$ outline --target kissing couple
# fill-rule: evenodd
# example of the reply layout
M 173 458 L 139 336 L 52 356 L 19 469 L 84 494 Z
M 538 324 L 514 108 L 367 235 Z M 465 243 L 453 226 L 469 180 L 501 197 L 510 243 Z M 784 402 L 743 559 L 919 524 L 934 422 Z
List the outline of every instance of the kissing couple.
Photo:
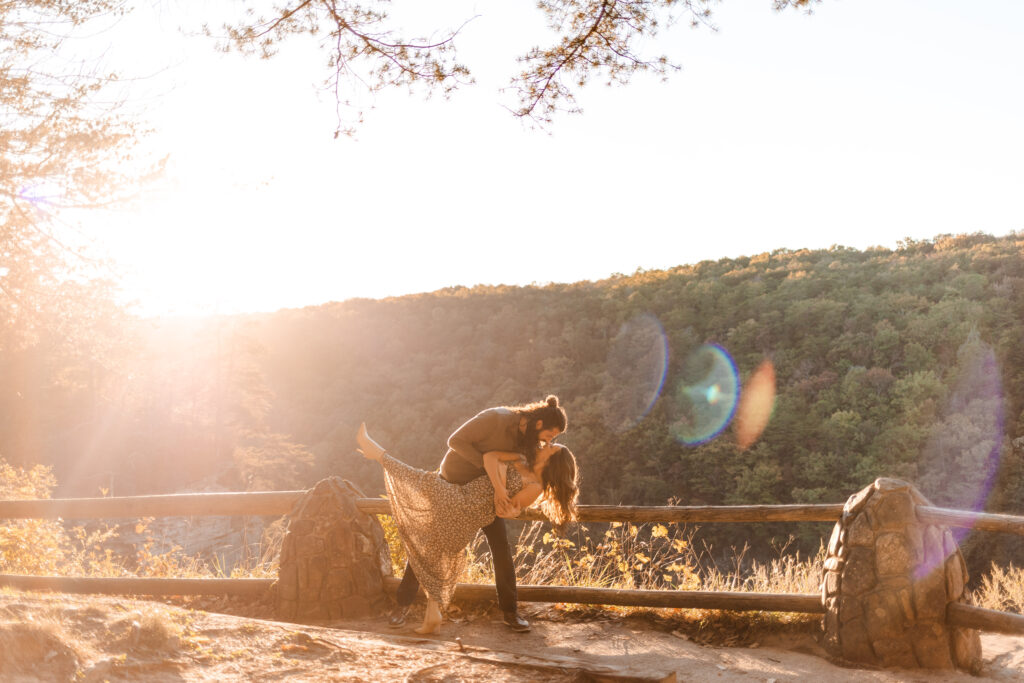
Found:
M 437 471 L 429 472 L 412 467 L 390 455 L 385 448 L 370 437 L 363 423 L 356 438 L 361 454 L 382 464 L 393 517 L 408 560 L 388 626 L 401 628 L 421 583 L 428 598 L 423 622 L 416 633 L 439 633 L 443 610 L 447 608 L 467 561 L 466 548 L 480 529 L 484 531 L 492 555 L 498 603 L 504 614 L 504 623 L 517 632 L 529 631 L 530 624 L 518 614 L 515 571 L 505 523 L 538 500 L 546 517 L 559 528 L 576 519 L 576 503 L 579 495 L 577 464 L 569 448 L 553 442 L 567 427 L 567 417 L 556 396 L 549 396 L 543 401 L 511 407 L 497 407 L 482 411 L 459 427 L 448 439 L 448 449 Z

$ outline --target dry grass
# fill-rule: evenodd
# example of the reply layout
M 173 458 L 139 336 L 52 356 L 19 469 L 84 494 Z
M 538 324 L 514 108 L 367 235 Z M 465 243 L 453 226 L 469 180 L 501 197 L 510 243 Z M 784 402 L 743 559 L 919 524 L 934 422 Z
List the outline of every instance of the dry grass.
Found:
M 974 604 L 983 607 L 996 610 L 1020 614 L 1024 613 L 1024 570 L 1013 565 L 1004 568 L 992 563 L 988 573 L 982 576 L 980 585 L 973 593 Z
M 518 576 L 522 584 L 559 585 L 624 589 L 801 593 L 818 593 L 824 548 L 810 559 L 788 550 L 788 542 L 777 549 L 777 557 L 765 563 L 746 559 L 747 549 L 734 550 L 729 570 L 712 560 L 711 547 L 693 542 L 698 529 L 679 525 L 615 523 L 604 525 L 579 525 L 571 535 L 557 537 L 546 524 L 530 523 L 524 528 L 514 548 Z M 610 618 L 639 619 L 663 629 L 682 632 L 698 643 L 729 646 L 756 643 L 768 633 L 809 634 L 819 630 L 820 615 L 770 612 L 733 612 L 721 610 L 588 605 L 560 603 L 547 610 L 548 618 L 577 619 Z M 462 580 L 475 583 L 493 583 L 493 576 L 486 552 L 486 542 L 480 534 L 470 552 L 471 561 Z

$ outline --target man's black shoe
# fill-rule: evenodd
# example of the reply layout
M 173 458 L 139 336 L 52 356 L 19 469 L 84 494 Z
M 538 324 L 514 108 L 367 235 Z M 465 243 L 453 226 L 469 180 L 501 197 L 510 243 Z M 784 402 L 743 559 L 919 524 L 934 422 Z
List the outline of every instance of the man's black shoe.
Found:
M 529 622 L 518 615 L 516 611 L 505 611 L 503 621 L 509 628 L 516 632 L 527 632 L 531 629 Z
M 410 609 L 410 605 L 396 605 L 391 612 L 388 619 L 388 626 L 391 628 L 400 628 L 405 624 L 408 613 Z

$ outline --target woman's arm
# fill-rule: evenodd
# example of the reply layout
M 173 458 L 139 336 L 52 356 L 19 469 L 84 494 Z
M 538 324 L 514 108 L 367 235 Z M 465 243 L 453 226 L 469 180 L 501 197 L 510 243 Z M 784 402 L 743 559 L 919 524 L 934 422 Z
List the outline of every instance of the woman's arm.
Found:
M 516 506 L 521 510 L 526 508 L 534 502 L 541 494 L 543 490 L 542 486 L 538 483 L 534 482 L 530 482 L 525 484 L 519 492 L 512 497 L 511 501 L 512 505 Z

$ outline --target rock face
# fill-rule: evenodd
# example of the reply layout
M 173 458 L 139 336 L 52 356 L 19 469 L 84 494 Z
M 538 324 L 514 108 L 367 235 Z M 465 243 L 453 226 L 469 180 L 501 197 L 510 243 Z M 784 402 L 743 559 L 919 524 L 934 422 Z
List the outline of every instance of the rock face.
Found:
M 846 660 L 888 667 L 943 669 L 959 668 L 977 674 L 981 666 L 980 636 L 975 630 L 945 625 L 946 605 L 951 602 L 965 602 L 966 566 L 951 532 L 945 527 L 920 524 L 915 513 L 917 505 L 931 505 L 909 482 L 882 478 L 849 498 L 831 536 L 822 580 L 822 597 L 826 612 L 824 619 L 825 646 L 832 655 Z
M 282 546 L 278 579 L 274 585 L 274 599 L 277 619 L 288 621 L 309 621 L 368 616 L 381 610 L 386 599 L 382 579 L 392 574 L 390 556 L 382 527 L 375 518 L 360 511 L 356 506 L 356 500 L 364 496 L 352 483 L 337 477 L 331 477 L 321 481 L 297 502 L 291 513 L 287 532 Z

